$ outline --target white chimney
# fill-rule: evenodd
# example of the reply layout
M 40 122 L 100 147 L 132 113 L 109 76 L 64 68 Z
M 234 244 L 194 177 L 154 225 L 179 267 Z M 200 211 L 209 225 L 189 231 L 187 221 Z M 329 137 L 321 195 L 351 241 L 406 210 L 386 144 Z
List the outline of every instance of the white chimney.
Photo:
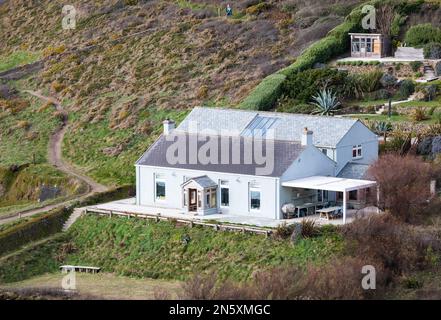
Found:
M 309 129 L 305 127 L 302 134 L 301 142 L 302 146 L 312 146 L 313 144 L 313 131 L 307 130 Z
M 167 119 L 163 121 L 163 130 L 164 135 L 169 135 L 175 128 L 175 123 L 174 121 L 167 118 Z

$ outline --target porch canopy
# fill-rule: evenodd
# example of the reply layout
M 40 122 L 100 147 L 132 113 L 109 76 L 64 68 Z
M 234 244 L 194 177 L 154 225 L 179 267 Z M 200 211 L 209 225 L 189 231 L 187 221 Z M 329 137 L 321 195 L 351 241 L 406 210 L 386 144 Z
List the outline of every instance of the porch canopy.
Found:
M 353 179 L 341 178 L 337 177 L 317 176 L 313 176 L 305 178 L 282 182 L 282 186 L 286 187 L 306 189 L 322 190 L 339 192 L 343 192 L 343 222 L 346 223 L 347 192 L 373 187 L 377 185 L 376 181 Z

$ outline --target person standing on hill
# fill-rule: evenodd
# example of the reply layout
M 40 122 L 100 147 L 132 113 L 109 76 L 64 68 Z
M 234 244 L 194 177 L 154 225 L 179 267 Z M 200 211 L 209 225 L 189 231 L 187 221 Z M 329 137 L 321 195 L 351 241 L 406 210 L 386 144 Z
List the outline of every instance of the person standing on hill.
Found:
M 232 9 L 229 4 L 227 4 L 226 13 L 227 17 L 230 16 L 232 16 L 233 12 Z

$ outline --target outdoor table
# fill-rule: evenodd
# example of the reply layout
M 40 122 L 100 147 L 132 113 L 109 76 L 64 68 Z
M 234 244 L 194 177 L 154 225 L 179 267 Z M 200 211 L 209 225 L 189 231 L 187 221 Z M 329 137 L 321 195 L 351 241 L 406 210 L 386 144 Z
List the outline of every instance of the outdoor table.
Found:
M 320 214 L 320 218 L 322 218 L 324 215 L 329 221 L 329 214 L 332 212 L 334 212 L 342 208 L 338 206 L 334 206 L 334 207 L 323 208 L 319 210 L 315 210 Z
M 300 217 L 300 210 L 305 209 L 307 210 L 306 215 L 307 217 L 309 210 L 309 208 L 315 208 L 317 204 L 315 203 L 304 203 L 304 204 L 297 206 L 296 207 L 297 213 L 297 217 Z

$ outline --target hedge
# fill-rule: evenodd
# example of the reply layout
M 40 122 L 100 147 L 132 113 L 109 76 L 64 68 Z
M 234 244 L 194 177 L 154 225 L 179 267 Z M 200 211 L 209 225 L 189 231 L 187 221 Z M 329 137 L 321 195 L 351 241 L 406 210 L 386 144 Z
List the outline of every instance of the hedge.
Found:
M 410 27 L 405 36 L 405 41 L 408 46 L 417 47 L 422 47 L 427 44 L 433 42 L 441 42 L 441 29 L 434 26 L 430 23 L 421 24 Z
M 61 231 L 63 226 L 75 208 L 85 206 L 92 205 L 97 203 L 121 199 L 133 196 L 134 190 L 133 186 L 126 185 L 100 193 L 93 194 L 80 201 L 77 201 L 68 206 L 55 209 L 41 215 L 36 216 L 17 224 L 13 224 L 11 227 L 0 232 L 0 256 L 6 253 L 17 249 L 31 242 L 45 238 Z
M 24 245 L 30 242 L 44 238 L 61 231 L 64 223 L 69 216 L 72 210 L 63 207 L 52 210 L 47 213 L 14 226 L 0 233 L 0 256 L 7 252 L 15 250 Z
M 283 84 L 286 79 L 286 76 L 282 74 L 272 74 L 265 78 L 261 82 L 241 104 L 240 108 L 244 109 L 263 110 L 267 110 L 268 106 L 272 106 L 281 94 Z
M 258 110 L 270 110 L 282 93 L 282 86 L 286 79 L 290 75 L 313 67 L 315 63 L 325 63 L 335 56 L 344 52 L 349 49 L 348 33 L 358 31 L 362 15 L 361 11 L 362 5 L 351 11 L 351 14 L 346 18 L 345 22 L 330 31 L 326 37 L 313 44 L 300 55 L 293 64 L 263 79 L 261 83 L 250 93 L 239 106 L 240 108 Z

